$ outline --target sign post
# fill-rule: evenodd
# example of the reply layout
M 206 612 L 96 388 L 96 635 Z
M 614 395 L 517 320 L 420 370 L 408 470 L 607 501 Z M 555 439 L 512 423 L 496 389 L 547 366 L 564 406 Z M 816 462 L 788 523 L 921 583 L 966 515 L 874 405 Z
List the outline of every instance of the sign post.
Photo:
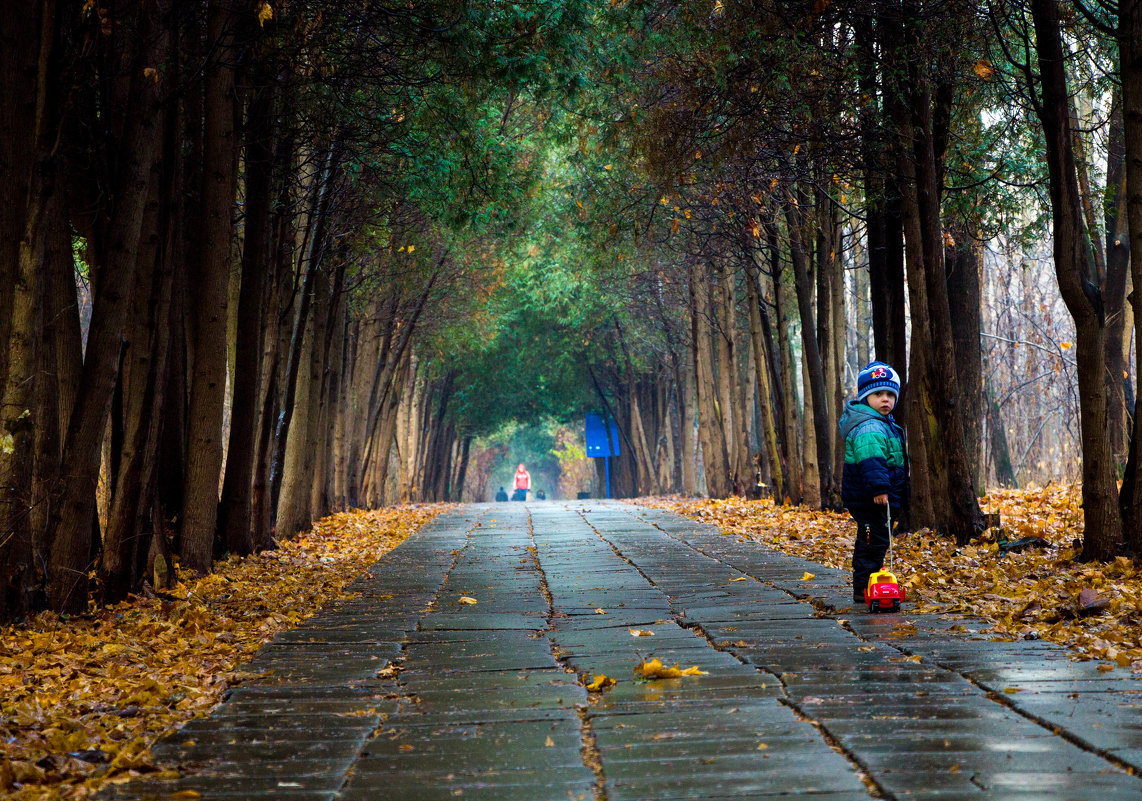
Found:
M 601 456 L 604 460 L 604 466 L 606 497 L 611 498 L 610 475 L 610 458 L 620 456 L 619 432 L 616 421 L 610 420 L 605 422 L 601 415 L 590 413 L 586 415 L 585 429 L 586 452 L 588 457 L 597 458 Z

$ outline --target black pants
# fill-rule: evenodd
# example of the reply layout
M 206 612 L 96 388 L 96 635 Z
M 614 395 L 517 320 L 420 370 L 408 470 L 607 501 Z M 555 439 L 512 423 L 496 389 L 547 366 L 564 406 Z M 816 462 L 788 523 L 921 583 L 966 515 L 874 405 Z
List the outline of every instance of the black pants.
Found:
M 871 574 L 881 569 L 889 546 L 890 533 L 888 523 L 887 508 L 884 514 L 877 516 L 875 512 L 852 514 L 857 524 L 857 531 L 852 560 L 853 572 L 853 584 L 854 600 L 859 596 L 863 599 L 863 594 Z

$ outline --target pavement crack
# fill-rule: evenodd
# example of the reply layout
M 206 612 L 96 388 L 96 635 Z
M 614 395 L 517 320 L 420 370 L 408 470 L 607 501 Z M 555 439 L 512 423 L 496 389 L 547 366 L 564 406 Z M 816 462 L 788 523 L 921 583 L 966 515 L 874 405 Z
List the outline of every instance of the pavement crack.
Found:
M 814 718 L 791 699 L 786 683 L 779 673 L 769 668 L 749 662 L 729 646 L 724 645 L 715 640 L 700 623 L 686 618 L 684 611 L 678 611 L 670 600 L 671 613 L 676 624 L 702 638 L 715 650 L 730 655 L 744 666 L 762 674 L 773 676 L 781 688 L 784 697 L 776 700 L 791 710 L 797 718 L 810 725 L 830 748 L 844 758 L 852 767 L 854 772 L 873 798 L 895 799 L 872 775 L 868 767 L 852 752 L 844 747 L 838 739 L 831 734 L 822 722 Z M 609 540 L 579 512 L 587 526 L 625 562 L 650 584 L 663 593 L 669 600 L 670 596 L 658 586 L 656 582 Z M 655 524 L 649 524 L 664 534 L 698 553 L 702 553 L 689 544 L 675 538 Z M 703 552 L 705 557 L 721 562 Z M 767 586 L 774 585 L 759 581 Z
M 416 624 L 416 630 L 421 631 L 421 621 L 435 611 L 444 588 L 447 583 L 449 577 L 455 568 L 463 551 L 469 546 L 473 531 L 483 524 L 478 520 L 466 531 L 463 545 L 451 551 L 452 558 L 444 572 L 443 576 L 430 601 L 425 607 Z M 402 653 L 402 659 L 408 641 L 407 636 L 401 645 Z
M 767 668 L 758 667 L 759 672 L 764 672 L 773 676 L 781 686 L 784 697 L 778 701 L 791 710 L 797 718 L 812 726 L 825 743 L 842 756 L 852 765 L 857 776 L 868 790 L 871 797 L 886 799 L 895 799 L 894 795 L 889 792 L 877 781 L 869 767 L 852 751 L 846 748 L 839 739 L 830 732 L 824 722 L 815 718 L 791 698 L 784 678 L 778 673 Z
M 946 663 L 926 657 L 903 646 L 865 637 L 855 630 L 847 620 L 834 617 L 841 626 L 855 637 L 864 642 L 882 645 L 908 657 L 918 658 L 924 663 L 959 677 L 981 692 L 984 697 L 1082 750 L 1103 759 L 1111 765 L 1133 776 L 1138 775 L 1137 767 L 1110 752 L 1097 746 L 1068 730 L 1062 728 L 1051 722 L 1024 709 L 1013 700 L 1004 694 L 996 691 L 976 680 L 969 674 L 961 671 Z
M 400 643 L 400 656 L 375 672 L 375 678 L 380 680 L 385 700 L 398 701 L 397 714 L 390 715 L 381 713 L 375 727 L 362 738 L 356 757 L 346 771 L 341 784 L 336 793 L 337 797 L 345 792 L 356 772 L 355 767 L 358 761 L 369 753 L 370 746 L 383 736 L 391 737 L 398 731 L 390 725 L 391 718 L 397 718 L 401 711 L 422 703 L 415 691 L 410 691 L 402 676 L 408 651 L 410 632 L 406 631 Z M 435 610 L 443 590 L 463 551 L 468 545 L 473 531 L 481 524 L 477 521 L 465 533 L 464 544 L 451 552 L 452 558 L 445 570 L 439 584 L 415 625 L 415 631 L 421 631 L 421 621 Z
M 809 714 L 791 698 L 787 684 L 781 674 L 769 668 L 748 662 L 731 647 L 719 643 L 698 622 L 686 621 L 686 627 L 705 639 L 714 649 L 732 656 L 743 665 L 751 668 L 764 675 L 772 676 L 781 688 L 783 695 L 778 702 L 790 709 L 798 719 L 812 726 L 827 745 L 844 758 L 852 765 L 857 776 L 869 791 L 870 795 L 875 798 L 891 799 L 896 798 L 875 780 L 869 769 L 856 754 L 845 748 L 839 740 L 830 733 L 824 723 Z
M 588 707 L 584 704 L 576 704 L 574 708 L 579 721 L 581 744 L 579 752 L 582 764 L 591 771 L 594 778 L 592 789 L 593 801 L 607 801 L 606 780 L 602 762 L 602 753 L 598 747 Z M 547 604 L 546 625 L 538 634 L 547 637 L 553 659 L 568 673 L 578 675 L 567 659 L 566 654 L 550 635 L 554 628 L 555 608 L 547 577 L 538 556 L 538 548 L 534 535 L 533 518 L 528 508 L 527 532 L 531 543 L 527 549 L 528 556 L 540 580 L 540 592 Z

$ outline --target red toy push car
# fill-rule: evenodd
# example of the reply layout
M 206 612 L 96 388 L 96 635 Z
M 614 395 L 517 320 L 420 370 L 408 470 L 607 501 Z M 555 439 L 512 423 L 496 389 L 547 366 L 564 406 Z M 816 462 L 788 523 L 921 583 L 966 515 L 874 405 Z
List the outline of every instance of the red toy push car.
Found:
M 865 599 L 869 612 L 898 612 L 902 601 L 905 599 L 905 590 L 898 582 L 894 574 L 886 570 L 881 570 L 871 575 L 865 591 Z

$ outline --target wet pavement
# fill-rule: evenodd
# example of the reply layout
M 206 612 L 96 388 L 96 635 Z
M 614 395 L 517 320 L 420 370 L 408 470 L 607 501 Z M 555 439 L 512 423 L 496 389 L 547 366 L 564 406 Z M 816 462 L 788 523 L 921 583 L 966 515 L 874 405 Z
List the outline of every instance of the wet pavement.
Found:
M 982 622 L 908 613 L 873 615 L 852 607 L 847 575 L 665 512 L 611 502 L 468 505 L 433 522 L 378 563 L 352 587 L 359 595 L 331 606 L 263 648 L 249 668 L 267 676 L 234 689 L 210 717 L 192 721 L 152 749 L 156 758 L 183 766 L 180 781 L 138 781 L 108 789 L 103 798 L 342 799 L 348 801 L 482 799 L 505 801 L 697 801 L 701 799 L 989 799 L 1142 799 L 1142 679 L 1068 659 L 1068 651 L 1046 642 L 991 642 Z M 707 670 L 708 676 L 640 681 L 631 673 L 642 656 Z M 590 693 L 583 684 L 599 673 L 619 680 L 610 690 Z

